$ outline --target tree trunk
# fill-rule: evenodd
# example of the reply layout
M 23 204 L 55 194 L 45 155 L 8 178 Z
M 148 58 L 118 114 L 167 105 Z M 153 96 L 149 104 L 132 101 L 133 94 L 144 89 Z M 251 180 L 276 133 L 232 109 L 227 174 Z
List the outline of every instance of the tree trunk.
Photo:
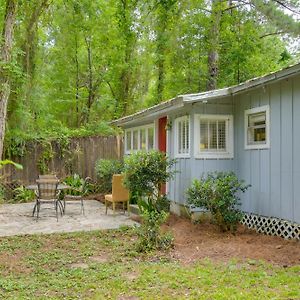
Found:
M 155 104 L 162 102 L 163 98 L 163 93 L 165 85 L 165 65 L 166 47 L 165 43 L 166 43 L 164 36 L 165 36 L 165 24 L 162 29 L 164 31 L 159 34 L 158 40 L 157 53 L 158 58 L 157 61 L 158 74 L 157 91 L 157 100 L 156 98 Z
M 217 88 L 217 81 L 219 73 L 219 39 L 220 33 L 221 9 L 220 5 L 222 0 L 212 0 L 211 26 L 209 31 L 208 46 L 209 47 L 208 52 L 208 71 L 207 90 L 212 90 Z
M 75 36 L 75 56 L 76 74 L 76 93 L 75 97 L 76 103 L 76 124 L 78 128 L 80 125 L 79 108 L 79 83 L 80 85 L 79 78 L 79 69 L 78 52 L 78 38 L 76 33 Z
M 33 85 L 34 76 L 35 70 L 35 58 L 37 46 L 37 39 L 38 21 L 40 17 L 43 12 L 48 6 L 48 0 L 43 0 L 38 4 L 34 2 L 33 8 L 31 4 L 30 6 L 26 8 L 32 11 L 29 15 L 26 27 L 25 40 L 23 44 L 24 57 L 23 66 L 24 73 L 27 75 L 27 80 L 25 88 L 25 102 L 28 104 L 30 98 Z
M 3 147 L 5 132 L 5 126 L 6 120 L 8 99 L 10 94 L 10 76 L 9 71 L 7 66 L 11 61 L 12 48 L 13 38 L 13 34 L 16 12 L 17 4 L 17 0 L 6 0 L 6 8 L 3 28 L 2 37 L 3 43 L 1 46 L 1 53 L 0 82 L 0 160 L 2 159 L 3 151 Z

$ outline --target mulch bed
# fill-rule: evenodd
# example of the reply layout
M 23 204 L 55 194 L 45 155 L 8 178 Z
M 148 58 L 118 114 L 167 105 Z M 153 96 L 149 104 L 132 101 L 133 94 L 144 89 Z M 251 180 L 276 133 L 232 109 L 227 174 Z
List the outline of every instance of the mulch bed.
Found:
M 193 224 L 190 220 L 173 215 L 171 215 L 168 220 L 166 225 L 164 225 L 164 229 L 172 232 L 175 239 L 175 244 L 171 254 L 175 258 L 184 263 L 191 263 L 201 259 L 208 258 L 212 260 L 222 261 L 226 262 L 232 259 L 236 259 L 244 261 L 255 260 L 263 260 L 267 262 L 285 267 L 296 265 L 300 265 L 300 242 L 296 240 L 288 240 L 278 237 L 263 235 L 249 229 L 242 225 L 239 226 L 236 234 L 220 232 L 218 227 L 208 222 L 197 224 Z

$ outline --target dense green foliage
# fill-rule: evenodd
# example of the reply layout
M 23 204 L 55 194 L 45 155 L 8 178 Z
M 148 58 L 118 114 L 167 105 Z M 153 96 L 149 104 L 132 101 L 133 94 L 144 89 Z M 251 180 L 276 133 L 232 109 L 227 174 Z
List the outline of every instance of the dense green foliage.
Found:
M 187 197 L 188 203 L 196 207 L 204 207 L 210 211 L 214 220 L 220 227 L 224 231 L 230 230 L 234 232 L 243 215 L 239 208 L 240 203 L 239 192 L 245 192 L 249 186 L 242 181 L 239 181 L 236 175 L 232 172 L 216 172 L 214 173 L 208 173 L 206 177 L 203 177 L 199 180 L 195 179 L 192 184 L 192 185 L 187 191 L 188 199 Z
M 66 0 L 35 0 L 29 1 L 19 0 L 18 4 L 14 40 L 13 59 L 9 68 L 11 80 L 11 90 L 8 112 L 8 133 L 6 137 L 6 144 L 21 142 L 29 138 L 51 137 L 65 134 L 69 136 L 109 132 L 107 121 L 180 94 L 202 91 L 206 89 L 209 72 L 208 59 L 209 53 L 213 51 L 218 54 L 216 80 L 217 88 L 238 83 L 245 80 L 280 68 L 295 61 L 297 53 L 289 53 L 287 46 L 289 33 L 297 37 L 298 23 L 291 17 L 285 16 L 286 9 L 276 1 L 269 5 L 269 1 L 251 0 L 252 5 L 237 1 L 171 0 L 152 0 L 148 1 L 134 0 Z M 5 1 L 0 2 L 0 33 L 3 28 L 4 21 Z M 217 40 L 212 35 L 211 24 L 216 24 Z M 298 6 L 294 1 L 288 1 L 287 6 Z M 218 3 L 212 13 L 211 3 Z M 280 32 L 286 34 L 280 39 Z
M 95 188 L 94 185 L 89 177 L 84 179 L 79 176 L 81 175 L 75 174 L 71 175 L 64 179 L 64 183 L 69 186 L 70 186 L 70 189 L 62 192 L 66 192 L 69 195 L 79 195 L 84 196 L 93 193 Z
M 174 173 L 171 168 L 177 161 L 173 159 L 170 159 L 162 152 L 156 150 L 152 150 L 148 152 L 140 151 L 133 153 L 125 158 L 125 184 L 130 191 L 133 192 L 141 198 L 146 198 L 149 206 L 148 210 L 156 209 L 156 202 L 162 197 L 161 192 L 161 186 L 173 177 Z
M 161 233 L 161 225 L 165 223 L 169 215 L 166 211 L 148 210 L 143 210 L 141 215 L 143 222 L 136 230 L 138 238 L 136 245 L 136 250 L 139 252 L 146 252 L 151 251 L 156 249 L 161 250 L 166 250 L 170 248 L 173 244 L 173 237 L 171 233 Z
M 99 191 L 103 193 L 107 193 L 112 191 L 112 180 L 113 174 L 118 174 L 122 173 L 124 169 L 124 165 L 122 161 L 113 159 L 100 159 L 96 162 L 95 169 L 99 186 Z
M 162 234 L 160 227 L 166 221 L 168 214 L 169 202 L 165 195 L 161 194 L 162 185 L 173 177 L 174 171 L 171 170 L 176 161 L 170 159 L 163 153 L 159 151 L 153 150 L 148 152 L 140 151 L 133 153 L 125 158 L 125 184 L 130 191 L 132 193 L 136 196 L 141 216 L 143 221 L 141 225 L 137 230 L 138 234 L 137 249 L 142 252 L 155 249 L 166 249 L 171 247 L 173 240 L 171 234 Z
M 29 190 L 25 187 L 22 185 L 13 190 L 13 199 L 9 202 L 18 203 L 24 203 L 33 201 L 35 198 L 35 194 L 33 190 Z

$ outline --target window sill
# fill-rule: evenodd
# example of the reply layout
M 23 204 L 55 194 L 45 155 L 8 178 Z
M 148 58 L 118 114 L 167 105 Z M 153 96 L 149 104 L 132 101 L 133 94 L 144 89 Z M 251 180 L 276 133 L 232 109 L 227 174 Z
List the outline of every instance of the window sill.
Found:
M 190 154 L 184 154 L 186 155 L 178 154 L 177 154 L 173 157 L 176 158 L 191 158 Z
M 233 153 L 224 153 L 220 154 L 214 153 L 207 153 L 203 154 L 199 154 L 195 155 L 195 158 L 198 159 L 210 159 L 214 160 L 229 159 L 233 159 L 234 157 Z
M 256 145 L 245 145 L 245 150 L 261 150 L 265 149 L 266 150 L 270 149 L 270 145 L 268 144 L 258 144 Z

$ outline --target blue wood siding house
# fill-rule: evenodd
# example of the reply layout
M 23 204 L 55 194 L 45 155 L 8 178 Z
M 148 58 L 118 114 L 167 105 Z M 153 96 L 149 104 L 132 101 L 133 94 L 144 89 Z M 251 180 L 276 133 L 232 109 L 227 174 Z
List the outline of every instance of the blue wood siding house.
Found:
M 174 179 L 167 184 L 167 194 L 171 202 L 171 208 L 175 213 L 180 214 L 180 208 L 186 204 L 186 191 L 194 178 L 199 178 L 208 171 L 234 171 L 240 179 L 243 179 L 252 186 L 242 197 L 242 208 L 248 215 L 262 216 L 270 223 L 271 218 L 293 224 L 300 224 L 300 195 L 299 191 L 300 181 L 300 63 L 293 66 L 238 85 L 218 90 L 194 94 L 183 95 L 123 118 L 117 120 L 112 123 L 125 129 L 124 137 L 125 153 L 141 149 L 160 148 L 159 141 L 164 130 L 166 130 L 166 152 L 172 158 L 177 158 L 176 169 L 179 171 Z M 167 118 L 166 128 L 158 128 L 161 118 Z M 253 219 L 254 223 L 262 220 Z

